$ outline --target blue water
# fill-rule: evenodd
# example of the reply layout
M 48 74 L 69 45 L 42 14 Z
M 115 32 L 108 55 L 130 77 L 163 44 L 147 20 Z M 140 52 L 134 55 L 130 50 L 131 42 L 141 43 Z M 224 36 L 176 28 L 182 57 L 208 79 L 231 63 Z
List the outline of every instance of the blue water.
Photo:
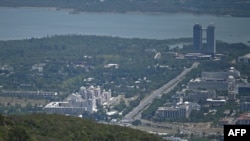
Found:
M 85 35 L 106 35 L 130 38 L 168 39 L 186 37 L 192 37 L 192 28 L 195 23 L 201 23 L 205 29 L 210 23 L 214 23 L 216 28 L 215 32 L 217 40 L 220 40 L 232 43 L 235 42 L 240 42 L 247 43 L 250 39 L 250 18 L 244 18 L 225 16 L 203 15 L 198 15 L 182 13 L 161 14 L 139 13 L 127 13 L 123 14 L 113 13 L 88 13 L 70 14 L 68 10 L 58 10 L 51 8 L 12 8 L 0 7 L 0 40 L 26 39 L 33 38 L 37 38 L 54 35 L 76 34 Z

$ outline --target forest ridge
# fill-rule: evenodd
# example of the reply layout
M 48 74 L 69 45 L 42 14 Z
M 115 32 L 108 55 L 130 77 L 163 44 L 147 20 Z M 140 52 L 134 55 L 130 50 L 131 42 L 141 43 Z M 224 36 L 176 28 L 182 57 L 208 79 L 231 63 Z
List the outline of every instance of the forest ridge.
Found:
M 235 16 L 239 16 L 250 17 L 250 1 L 248 0 L 189 0 L 41 0 L 0 0 L 0 6 L 7 7 L 55 7 L 59 9 L 64 8 L 74 9 L 73 13 L 82 12 L 119 12 L 117 13 L 126 12 L 158 12 L 162 13 L 175 12 L 186 12 L 202 14 L 228 15 Z
M 127 140 L 134 141 L 159 141 L 164 140 L 159 137 L 137 130 L 119 126 L 115 125 L 106 125 L 94 122 L 94 121 L 83 119 L 75 117 L 60 115 L 36 114 L 30 114 L 15 116 L 4 116 L 0 114 L 0 141 L 40 141 L 44 140 L 63 141 L 119 141 L 129 141 Z

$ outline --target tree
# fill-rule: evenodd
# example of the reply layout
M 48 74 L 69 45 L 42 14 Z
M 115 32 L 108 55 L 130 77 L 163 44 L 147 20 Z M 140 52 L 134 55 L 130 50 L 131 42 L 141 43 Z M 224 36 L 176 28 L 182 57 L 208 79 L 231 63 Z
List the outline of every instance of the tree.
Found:
M 20 125 L 19 125 L 17 126 L 16 126 L 12 129 L 10 131 L 8 137 L 8 141 L 29 141 L 31 140 L 31 136 L 30 135 L 27 131 L 26 128 Z
M 141 125 L 141 121 L 140 120 L 136 120 L 132 122 L 132 125 L 136 126 Z
M 4 117 L 1 113 L 0 115 L 0 126 L 3 126 L 4 124 Z

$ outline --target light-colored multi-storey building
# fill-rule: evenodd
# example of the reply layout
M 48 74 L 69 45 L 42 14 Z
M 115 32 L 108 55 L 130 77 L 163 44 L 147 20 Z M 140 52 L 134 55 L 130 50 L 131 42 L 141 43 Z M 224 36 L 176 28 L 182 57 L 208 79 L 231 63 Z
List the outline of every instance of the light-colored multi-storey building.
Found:
M 92 112 L 90 113 L 95 112 L 97 111 L 97 107 L 98 105 L 102 105 L 106 102 L 111 98 L 111 92 L 110 90 L 108 91 L 103 90 L 103 92 L 99 86 L 98 87 L 90 86 L 89 88 L 83 87 L 81 87 L 79 92 L 73 93 L 66 98 L 65 101 L 61 102 L 52 102 L 46 105 L 43 109 L 45 112 L 52 113 L 71 114 L 81 114 L 85 111 Z

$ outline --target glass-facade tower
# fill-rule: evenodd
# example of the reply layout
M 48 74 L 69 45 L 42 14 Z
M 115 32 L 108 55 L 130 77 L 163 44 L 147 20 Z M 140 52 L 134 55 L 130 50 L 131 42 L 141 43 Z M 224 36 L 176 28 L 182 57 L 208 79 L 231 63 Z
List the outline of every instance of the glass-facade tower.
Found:
M 215 35 L 215 26 L 213 25 L 209 25 L 207 28 L 207 46 L 206 44 L 207 50 L 207 54 L 209 54 L 213 56 L 215 55 L 216 51 Z
M 195 24 L 193 27 L 193 40 L 194 52 L 199 53 L 200 53 L 200 52 L 202 48 L 202 26 L 199 24 Z
M 207 27 L 208 28 L 202 29 L 202 26 L 199 24 L 195 24 L 193 27 L 193 40 L 194 52 L 197 53 L 203 53 L 214 56 L 216 52 L 215 33 L 215 26 L 212 24 Z M 206 33 L 204 39 L 206 39 L 206 45 L 205 43 L 203 47 L 203 31 L 207 32 Z

